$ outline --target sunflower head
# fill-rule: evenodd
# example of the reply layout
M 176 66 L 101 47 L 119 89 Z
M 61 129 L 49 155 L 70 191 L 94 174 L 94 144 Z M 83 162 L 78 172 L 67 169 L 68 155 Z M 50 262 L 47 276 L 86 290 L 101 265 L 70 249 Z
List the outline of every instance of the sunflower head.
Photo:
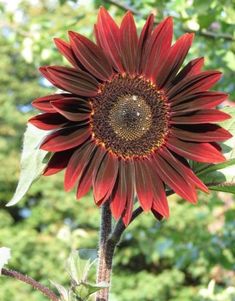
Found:
M 187 200 L 193 203 L 197 201 L 196 187 L 206 192 L 207 188 L 192 171 L 188 163 L 188 159 L 200 162 L 215 163 L 225 161 L 218 143 L 231 137 L 230 133 L 214 123 L 228 119 L 230 116 L 214 108 L 228 97 L 224 92 L 208 91 L 221 78 L 221 73 L 217 71 L 202 71 L 203 58 L 196 58 L 181 68 L 193 40 L 193 34 L 184 34 L 172 46 L 173 24 L 171 16 L 154 27 L 154 16 L 150 15 L 139 35 L 132 14 L 127 12 L 119 27 L 104 8 L 101 8 L 94 28 L 96 43 L 75 32 L 69 32 L 69 43 L 56 37 L 55 42 L 58 49 L 66 58 L 73 67 L 48 66 L 40 68 L 41 73 L 55 86 L 63 91 L 57 94 L 50 95 L 36 99 L 32 104 L 44 113 L 30 119 L 31 123 L 41 129 L 50 131 L 40 148 L 53 153 L 43 175 L 51 175 L 65 169 L 64 189 L 69 190 L 77 186 L 77 198 L 81 198 L 93 186 L 94 200 L 99 205 L 109 201 L 112 213 L 115 219 L 122 218 L 126 225 L 130 222 L 135 198 L 137 198 L 144 211 L 151 210 L 157 218 L 169 217 L 169 210 L 165 191 L 168 187 Z

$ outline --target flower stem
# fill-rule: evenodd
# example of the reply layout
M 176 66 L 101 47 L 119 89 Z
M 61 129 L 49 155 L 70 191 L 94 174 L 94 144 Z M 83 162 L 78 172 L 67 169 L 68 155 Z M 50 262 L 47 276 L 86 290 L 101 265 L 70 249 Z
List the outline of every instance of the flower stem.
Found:
M 109 291 L 110 287 L 112 272 L 112 264 L 115 248 L 118 243 L 120 239 L 122 234 L 126 228 L 121 218 L 117 223 L 113 231 L 112 230 L 112 219 L 111 212 L 109 206 L 109 202 L 106 202 L 101 209 L 101 222 L 100 233 L 99 256 L 99 260 L 97 276 L 97 283 L 102 282 L 106 282 L 110 286 L 99 291 L 96 296 L 96 301 L 109 301 Z M 132 221 L 140 214 L 144 211 L 139 207 L 133 212 L 131 220 Z
M 25 275 L 19 272 L 14 270 L 11 270 L 4 268 L 2 270 L 2 275 L 3 275 L 14 278 L 30 285 L 35 289 L 39 291 L 47 297 L 52 301 L 60 301 L 56 294 L 48 288 L 43 285 L 32 278 Z
M 111 281 L 112 265 L 112 261 L 115 248 L 115 244 L 109 240 L 109 236 L 112 230 L 112 218 L 111 213 L 108 200 L 103 206 L 102 204 L 101 213 L 101 223 L 100 232 L 99 253 L 99 257 L 97 277 L 97 283 L 102 282 L 106 282 L 109 286 Z M 108 301 L 109 297 L 109 287 L 108 287 L 99 291 L 96 296 L 96 301 Z

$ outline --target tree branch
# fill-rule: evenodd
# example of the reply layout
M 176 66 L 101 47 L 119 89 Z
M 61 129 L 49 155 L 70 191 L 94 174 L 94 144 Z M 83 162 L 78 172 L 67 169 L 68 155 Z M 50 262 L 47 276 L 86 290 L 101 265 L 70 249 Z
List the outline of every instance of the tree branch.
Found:
M 133 13 L 134 15 L 143 16 L 139 11 L 129 5 L 125 3 L 120 3 L 119 1 L 113 0 L 104 0 L 104 2 L 106 2 L 110 4 L 112 4 L 117 7 L 125 11 L 129 11 Z
M 235 40 L 232 35 L 227 34 L 223 33 L 219 33 L 213 32 L 206 30 L 197 30 L 199 31 L 188 29 L 190 28 L 185 28 L 187 29 L 182 29 L 185 31 L 191 33 L 189 32 L 193 33 L 198 34 L 205 37 L 213 39 L 222 39 L 230 41 L 235 41 Z
M 189 32 L 198 34 L 207 38 L 214 39 L 222 39 L 230 41 L 235 41 L 235 39 L 232 35 L 223 33 L 218 33 L 207 30 L 194 30 L 187 28 L 183 28 L 183 31 L 190 33 Z M 145 15 L 140 13 L 139 11 L 132 7 L 124 3 L 120 3 L 119 1 L 115 0 L 104 0 L 104 2 L 111 4 L 125 11 L 129 11 L 133 13 L 132 14 L 143 18 L 145 19 L 148 17 Z
M 28 284 L 31 286 L 35 289 L 39 291 L 47 297 L 52 301 L 60 301 L 56 294 L 48 288 L 43 285 L 32 278 L 23 274 L 19 272 L 14 270 L 11 270 L 4 268 L 2 270 L 2 275 L 3 275 L 14 278 L 20 281 Z

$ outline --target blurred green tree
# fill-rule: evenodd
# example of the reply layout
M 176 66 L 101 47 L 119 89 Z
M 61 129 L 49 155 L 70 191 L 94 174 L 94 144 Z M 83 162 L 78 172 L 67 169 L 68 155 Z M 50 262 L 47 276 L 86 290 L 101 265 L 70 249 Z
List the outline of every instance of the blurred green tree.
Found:
M 53 36 L 67 39 L 67 31 L 71 29 L 91 37 L 98 7 L 103 4 L 119 20 L 125 9 L 131 9 L 135 14 L 139 26 L 143 25 L 143 17 L 151 12 L 155 12 L 157 21 L 168 15 L 174 16 L 176 38 L 186 31 L 192 31 L 196 33 L 194 45 L 188 57 L 205 56 L 207 69 L 220 69 L 225 75 L 216 88 L 230 93 L 230 101 L 235 100 L 235 84 L 234 79 L 235 70 L 235 2 L 227 0 L 214 0 L 210 1 L 194 0 L 143 0 L 110 1 L 92 0 L 88 1 L 44 0 L 39 1 L 25 0 L 12 1 L 0 0 L 0 65 L 1 71 L 0 90 L 0 244 L 11 248 L 14 255 L 9 265 L 50 286 L 49 279 L 65 284 L 67 280 L 64 268 L 64 263 L 72 248 L 95 248 L 98 241 L 99 211 L 93 203 L 91 194 L 77 204 L 73 193 L 63 193 L 63 175 L 58 175 L 49 179 L 41 178 L 30 190 L 26 197 L 17 206 L 6 208 L 5 204 L 11 197 L 18 182 L 20 149 L 27 119 L 36 113 L 30 103 L 35 97 L 55 92 L 49 83 L 40 76 L 37 70 L 40 65 L 68 63 L 56 51 L 52 41 Z M 199 204 L 195 207 L 180 200 L 174 196 L 170 197 L 171 216 L 169 220 L 158 224 L 150 214 L 142 215 L 128 228 L 116 252 L 112 290 L 112 301 L 153 301 L 193 301 L 212 300 L 210 295 L 200 293 L 202 288 L 206 288 L 211 279 L 215 280 L 217 293 L 221 295 L 221 301 L 232 301 L 235 297 L 231 290 L 226 294 L 225 288 L 235 286 L 235 223 L 234 219 L 235 205 L 231 195 L 212 193 L 209 197 L 201 194 Z M 27 286 L 10 279 L 0 277 L 0 300 L 7 301 L 37 300 L 42 301 L 47 299 Z

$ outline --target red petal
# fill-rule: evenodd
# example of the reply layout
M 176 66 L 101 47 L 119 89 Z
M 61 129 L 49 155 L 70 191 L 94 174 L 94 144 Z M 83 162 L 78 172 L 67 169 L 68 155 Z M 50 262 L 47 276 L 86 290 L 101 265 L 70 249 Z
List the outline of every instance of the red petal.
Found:
M 201 143 L 185 142 L 178 139 L 177 138 L 169 137 L 167 142 L 166 144 L 168 148 L 180 155 L 189 159 L 194 160 L 199 162 L 214 163 L 224 162 L 226 160 L 224 156 L 209 143 Z
M 74 52 L 78 58 L 79 60 L 90 73 L 96 77 L 104 81 L 110 78 L 113 72 L 112 68 L 109 63 L 104 53 L 101 48 L 85 37 L 77 33 L 70 31 L 69 34 L 71 45 Z
M 204 124 L 202 128 L 202 126 L 193 125 L 189 127 L 190 126 L 175 127 L 171 128 L 171 129 L 172 136 L 174 136 L 180 139 L 188 141 L 201 142 L 206 142 L 223 141 L 228 139 L 232 137 L 232 135 L 226 130 L 217 125 L 213 124 Z
M 156 211 L 163 217 L 169 217 L 169 208 L 166 196 L 165 189 L 164 185 L 162 181 L 156 172 L 154 171 L 153 166 L 154 163 L 151 159 L 147 161 L 148 167 L 148 171 L 151 172 L 151 178 L 153 195 L 152 209 L 151 207 L 152 212 L 155 211 Z
M 95 144 L 93 143 L 86 143 L 85 145 L 75 151 L 74 152 L 70 160 L 69 161 L 65 174 L 64 183 L 64 187 L 66 191 L 68 191 L 72 189 L 77 181 L 78 181 L 84 170 L 86 166 L 90 163 L 90 159 L 95 148 Z
M 82 172 L 78 183 L 77 192 L 77 199 L 83 198 L 82 197 L 86 194 L 87 194 L 91 187 L 92 183 L 92 174 L 98 171 L 97 170 L 97 169 L 101 162 L 105 154 L 104 150 L 102 148 L 98 147 L 97 147 L 94 152 L 92 157 L 91 157 L 90 161 L 87 166 Z
M 95 33 L 97 34 L 100 45 L 105 53 L 110 57 L 114 65 L 118 71 L 122 73 L 124 72 L 123 67 L 121 62 L 120 53 L 119 36 L 120 34 L 118 26 L 109 14 L 105 9 L 106 8 L 101 7 L 99 11 L 97 24 Z
M 96 173 L 93 174 L 93 190 L 95 202 L 97 203 L 105 199 L 103 198 L 109 197 L 114 187 L 114 185 L 116 181 L 118 169 L 118 159 L 109 153 L 107 153 L 101 163 Z
M 186 182 L 183 176 L 185 176 L 177 172 L 177 166 L 175 166 L 176 170 L 166 161 L 157 154 L 153 157 L 154 159 L 156 171 L 162 180 L 179 195 L 187 200 L 188 200 L 193 203 L 197 203 L 197 196 L 194 188 L 191 184 Z
M 126 205 L 122 219 L 126 227 L 131 221 L 133 211 L 134 201 L 134 196 L 135 186 L 134 188 L 135 180 L 135 170 L 134 165 L 132 160 L 131 159 L 127 162 L 125 162 L 126 182 L 127 191 L 126 196 Z
M 90 137 L 90 131 L 88 127 L 74 126 L 74 127 L 62 129 L 55 132 L 47 136 L 46 138 L 41 145 L 40 148 L 47 151 L 56 152 L 61 151 L 75 147 L 82 144 L 82 143 Z
M 169 54 L 166 59 L 160 70 L 157 72 L 156 81 L 157 86 L 160 88 L 164 87 L 169 81 L 173 80 L 173 79 L 179 70 L 192 44 L 194 34 L 190 34 L 186 33 L 177 40 L 170 50 Z
M 162 194 L 161 198 L 157 196 L 157 197 L 153 199 L 153 200 L 151 211 L 154 213 L 155 211 L 155 217 L 157 212 L 158 216 L 157 214 L 158 217 L 157 218 L 161 220 L 164 217 L 168 218 L 170 214 L 168 203 L 166 196 Z M 161 184 L 163 188 L 164 188 L 163 184 Z M 159 215 L 160 213 L 160 217 Z M 165 192 L 164 193 L 165 195 Z
M 52 76 L 49 72 L 48 70 L 48 66 L 43 66 L 45 67 L 40 67 L 39 70 L 42 75 L 56 87 L 57 87 L 62 90 L 63 90 L 63 87 L 57 82 L 59 81 L 55 81 Z
M 221 92 L 210 91 L 206 91 L 204 92 L 198 92 L 194 94 L 186 95 L 181 98 L 179 98 L 176 100 L 172 99 L 171 104 L 172 110 L 177 111 L 182 111 L 182 110 L 186 111 L 202 109 L 209 109 L 214 107 L 218 105 L 224 101 L 229 96 L 225 93 Z
M 119 164 L 119 168 L 117 177 L 116 182 L 115 188 L 112 199 L 110 205 L 110 207 L 113 217 L 117 220 L 121 217 L 126 206 L 127 198 L 127 184 L 126 179 L 128 175 L 126 174 L 125 163 L 122 159 Z
M 221 77 L 221 72 L 215 71 L 204 71 L 197 75 L 194 75 L 187 78 L 181 81 L 177 84 L 167 91 L 167 96 L 169 100 L 176 101 L 184 96 L 188 96 L 191 94 L 195 94 L 195 92 L 204 91 L 210 89 Z
M 102 41 L 101 41 L 97 27 L 96 23 L 95 25 L 94 23 L 94 33 L 96 41 L 96 43 L 101 49 L 102 47 Z M 106 58 L 111 59 L 109 57 Z
M 29 122 L 38 128 L 44 130 L 52 130 L 60 128 L 67 124 L 69 121 L 63 116 L 57 113 L 42 113 L 44 114 L 40 114 L 29 119 Z
M 121 24 L 120 29 L 120 52 L 123 65 L 125 69 L 129 74 L 133 74 L 136 72 L 137 58 L 137 51 L 138 37 L 136 27 L 133 16 L 130 12 L 127 12 L 124 17 Z
M 145 54 L 144 52 L 142 59 L 143 70 L 143 74 L 150 79 L 155 82 L 156 75 L 159 71 L 159 68 L 165 60 L 166 57 L 170 49 L 173 33 L 173 19 L 170 17 L 168 17 L 157 26 L 154 30 L 146 46 Z
M 137 63 L 138 68 L 137 73 L 142 73 L 143 67 L 143 58 L 146 48 L 147 45 L 151 36 L 152 31 L 153 29 L 154 19 L 154 15 L 152 14 L 150 14 L 141 32 L 138 43 L 138 50 L 137 55 L 138 65 Z
M 202 190 L 202 191 L 207 192 L 209 191 L 207 187 L 204 184 L 193 172 L 185 159 L 181 158 L 181 161 L 180 161 L 166 148 L 159 150 L 159 154 L 172 166 L 176 168 L 181 175 L 183 175 L 183 176 L 187 182 L 191 182 L 194 186 L 195 185 Z
M 129 161 L 125 162 L 126 176 L 127 194 L 126 202 L 126 206 L 123 217 L 123 221 L 126 226 L 130 223 L 132 217 L 134 201 L 135 183 L 135 170 L 134 165 L 132 160 L 130 159 Z
M 81 96 L 93 96 L 97 95 L 98 89 L 98 83 L 96 79 L 88 73 L 80 70 L 73 69 L 73 68 L 54 66 L 50 66 L 48 67 L 41 67 L 40 70 L 42 72 L 47 71 L 44 74 L 48 80 L 52 82 L 53 84 L 59 88 Z
M 153 188 L 150 171 L 148 169 L 146 165 L 147 163 L 143 160 L 135 160 L 134 165 L 135 165 L 136 185 L 136 189 L 138 198 L 141 205 L 141 206 L 145 212 L 146 211 L 150 210 L 152 206 L 153 196 Z
M 52 101 L 64 100 L 68 98 L 72 97 L 72 95 L 67 93 L 62 93 L 64 94 L 56 94 L 44 96 L 36 99 L 32 102 L 32 105 L 36 108 L 45 112 L 51 113 L 55 113 L 56 111 L 54 107 L 51 104 Z
M 54 38 L 54 42 L 57 48 L 60 52 L 75 68 L 82 69 L 82 65 L 81 64 L 77 59 L 73 52 L 72 48 L 70 44 L 66 42 L 61 39 L 57 38 Z
M 211 122 L 220 122 L 228 119 L 232 117 L 228 114 L 223 112 L 215 109 L 211 109 L 207 110 L 204 110 L 187 112 L 181 111 L 172 113 L 171 121 L 169 121 L 173 124 L 199 124 Z
M 96 39 L 96 43 L 99 47 L 100 48 L 102 49 L 106 56 L 106 58 L 108 61 L 111 67 L 112 66 L 115 70 L 115 65 L 112 60 L 112 59 L 105 49 L 102 48 L 102 41 L 99 34 L 97 27 L 96 23 L 95 25 L 94 23 L 94 34 Z
M 32 102 L 32 106 L 36 108 L 45 112 L 55 113 L 55 109 L 51 106 L 50 101 L 56 99 L 56 100 L 62 96 L 59 94 L 54 94 L 52 95 L 44 96 L 36 99 Z
M 66 168 L 71 157 L 74 151 L 74 149 L 70 149 L 72 150 L 68 150 L 60 152 L 54 153 L 52 157 L 50 159 L 43 173 L 44 176 L 49 176 L 57 173 Z
M 133 198 L 128 200 L 127 201 L 125 212 L 123 218 L 122 217 L 123 222 L 125 225 L 126 227 L 131 221 L 132 215 L 134 203 Z
M 180 81 L 193 75 L 196 75 L 201 72 L 201 70 L 204 64 L 204 58 L 202 57 L 200 58 L 198 58 L 191 61 L 183 68 L 182 69 L 172 81 L 172 85 L 174 85 L 180 82 Z
M 72 97 L 64 100 L 54 101 L 53 100 L 52 105 L 56 110 L 58 112 L 64 116 L 69 120 L 74 121 L 82 121 L 88 119 L 90 115 L 90 111 L 89 104 L 88 102 L 82 99 L 76 98 L 72 98 Z
M 168 218 L 170 214 L 168 203 L 165 192 L 163 184 L 160 178 L 159 177 L 159 182 L 157 183 L 155 188 L 156 192 L 154 197 L 151 210 L 153 210 L 157 212 L 163 217 L 164 217 Z

